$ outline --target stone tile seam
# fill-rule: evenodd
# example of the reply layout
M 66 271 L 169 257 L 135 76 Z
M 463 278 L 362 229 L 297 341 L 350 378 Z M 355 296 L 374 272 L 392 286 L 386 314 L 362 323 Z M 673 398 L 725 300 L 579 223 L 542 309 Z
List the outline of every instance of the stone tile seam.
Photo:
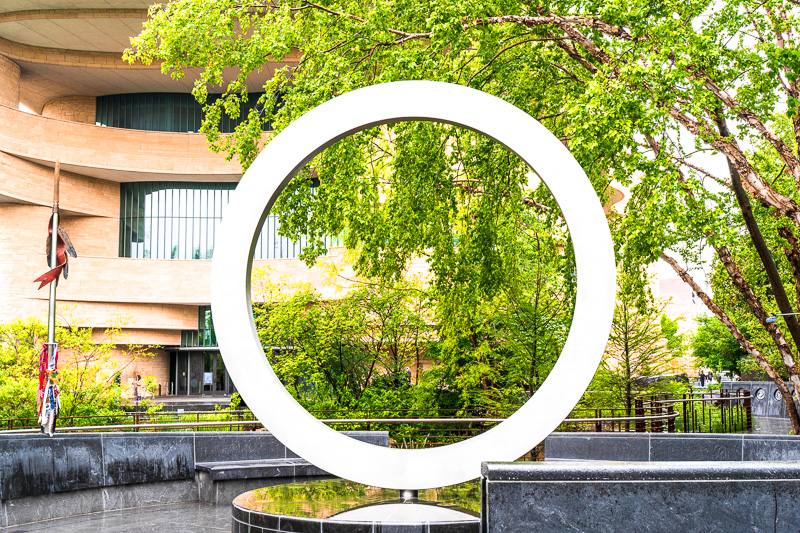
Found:
M 766 443 L 767 442 L 790 442 L 800 444 L 800 439 L 789 438 L 793 436 L 768 436 L 762 437 L 756 434 L 744 434 L 742 437 L 743 441 Z
M 285 518 L 290 518 L 290 520 L 294 520 L 300 519 L 302 521 L 307 521 L 312 523 L 319 519 L 314 519 L 299 517 L 285 517 L 282 515 L 278 515 L 278 530 L 281 530 Z M 319 520 L 319 533 L 322 533 L 323 520 Z M 289 525 L 292 521 L 288 521 Z
M 485 481 L 485 486 L 480 487 L 482 492 L 481 497 L 481 511 L 486 517 L 482 516 L 481 523 L 481 530 L 484 525 L 488 525 L 490 520 L 490 507 L 488 499 L 490 492 L 490 485 L 494 483 L 494 482 L 487 479 Z M 484 505 L 484 499 L 486 503 Z
M 197 432 L 192 432 L 193 450 L 193 467 L 195 471 L 195 478 L 198 478 L 196 467 L 197 463 L 196 442 Z M 202 502 L 201 484 L 198 479 L 197 486 L 198 500 Z M 215 503 L 216 505 L 216 498 Z
M 664 442 L 667 442 L 675 440 L 686 440 L 690 441 L 701 440 L 718 440 L 722 442 L 729 441 L 734 441 L 738 439 L 743 439 L 743 437 L 737 436 L 733 439 L 731 435 L 726 435 L 725 437 L 711 436 L 688 436 L 689 434 L 681 434 L 677 433 L 675 434 L 671 434 L 667 437 L 656 437 L 656 440 L 660 439 Z
M 102 482 L 101 486 L 105 486 L 106 482 L 106 472 L 107 470 L 105 461 L 104 448 L 104 438 L 103 433 L 100 433 L 101 458 L 102 463 L 101 466 L 102 478 Z

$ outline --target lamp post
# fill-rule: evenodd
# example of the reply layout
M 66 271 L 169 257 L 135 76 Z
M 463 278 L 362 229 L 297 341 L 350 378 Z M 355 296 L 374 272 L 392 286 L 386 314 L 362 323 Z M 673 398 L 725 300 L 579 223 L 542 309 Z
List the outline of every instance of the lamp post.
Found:
M 777 317 L 781 316 L 800 315 L 800 312 L 793 312 L 791 313 L 783 313 L 773 314 L 768 317 L 767 318 L 765 322 L 768 323 L 776 323 L 777 321 Z

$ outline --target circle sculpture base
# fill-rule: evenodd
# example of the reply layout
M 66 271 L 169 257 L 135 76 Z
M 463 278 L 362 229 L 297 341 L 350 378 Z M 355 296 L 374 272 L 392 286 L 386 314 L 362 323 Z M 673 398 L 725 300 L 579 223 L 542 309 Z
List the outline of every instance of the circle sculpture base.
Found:
M 478 533 L 480 528 L 480 493 L 477 483 L 467 483 L 451 487 L 419 491 L 419 499 L 402 499 L 396 491 L 367 486 L 339 479 L 273 486 L 244 493 L 232 502 L 232 532 L 247 531 L 253 533 L 309 531 L 331 533 L 377 533 L 388 530 L 398 533 Z

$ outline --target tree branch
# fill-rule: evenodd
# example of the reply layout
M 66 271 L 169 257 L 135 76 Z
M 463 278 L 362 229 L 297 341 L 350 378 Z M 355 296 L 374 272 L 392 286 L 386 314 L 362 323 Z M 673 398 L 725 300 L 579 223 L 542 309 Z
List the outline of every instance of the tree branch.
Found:
M 728 316 L 691 277 L 686 270 L 680 267 L 676 260 L 662 252 L 660 258 L 668 264 L 684 282 L 688 284 L 706 306 L 730 332 L 748 354 L 752 355 L 762 369 L 783 393 L 789 394 L 788 387 L 779 374 L 767 360 L 764 354 L 755 347 L 744 335 Z M 795 408 L 793 414 L 790 409 L 789 415 L 792 420 L 793 428 L 800 428 L 800 418 Z
M 796 298 L 796 305 L 800 308 L 800 250 L 798 247 L 798 241 L 791 229 L 787 227 L 783 226 L 777 229 L 778 234 L 788 242 L 789 247 L 783 247 L 784 254 L 790 264 L 795 282 Z
M 732 96 L 728 92 L 721 88 L 701 69 L 696 69 L 697 76 L 703 79 L 705 87 L 720 100 L 723 104 L 734 112 L 738 118 L 756 130 L 766 140 L 772 145 L 795 179 L 796 183 L 800 188 L 800 160 L 794 154 L 790 146 L 775 134 L 767 128 L 763 121 L 752 111 L 744 107 Z
M 772 289 L 775 300 L 782 314 L 786 314 L 785 319 L 786 325 L 796 346 L 800 347 L 800 325 L 795 316 L 787 295 L 776 264 L 772 255 L 764 239 L 753 213 L 749 198 L 742 186 L 740 176 L 730 160 L 728 160 L 729 170 L 736 198 L 741 210 L 743 218 L 753 245 L 760 259 Z M 715 118 L 720 133 L 724 138 L 729 135 L 727 124 L 720 108 L 715 111 Z M 793 356 L 791 363 L 795 364 Z
M 517 46 L 530 42 L 555 41 L 566 39 L 563 37 L 550 37 L 546 38 L 531 38 L 516 42 L 503 48 L 499 51 L 479 70 L 470 77 L 466 85 L 469 86 L 475 77 L 482 73 L 485 70 L 503 53 Z
M 626 40 L 632 40 L 632 36 L 625 28 L 613 25 L 599 19 L 587 16 L 561 16 L 555 15 L 541 16 L 507 15 L 493 17 L 473 19 L 472 24 L 476 26 L 483 26 L 495 24 L 512 23 L 521 24 L 529 27 L 533 27 L 551 25 L 555 25 L 563 29 L 567 25 L 573 27 L 577 25 L 587 27 L 601 32 L 607 35 L 612 36 Z
M 728 140 L 719 136 L 707 122 L 690 118 L 672 105 L 667 110 L 670 115 L 690 132 L 696 136 L 710 140 L 706 141 L 713 147 L 724 154 L 733 164 L 743 179 L 743 184 L 756 198 L 761 199 L 800 227 L 800 208 L 794 200 L 778 193 L 762 180 L 738 145 L 735 139 Z

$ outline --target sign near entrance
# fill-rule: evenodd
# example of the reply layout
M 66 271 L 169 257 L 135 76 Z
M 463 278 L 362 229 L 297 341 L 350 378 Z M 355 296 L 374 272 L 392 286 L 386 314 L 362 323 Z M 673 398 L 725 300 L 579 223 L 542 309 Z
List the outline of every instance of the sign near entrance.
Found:
M 213 384 L 213 373 L 211 372 L 204 372 L 203 383 L 205 385 L 209 385 Z

